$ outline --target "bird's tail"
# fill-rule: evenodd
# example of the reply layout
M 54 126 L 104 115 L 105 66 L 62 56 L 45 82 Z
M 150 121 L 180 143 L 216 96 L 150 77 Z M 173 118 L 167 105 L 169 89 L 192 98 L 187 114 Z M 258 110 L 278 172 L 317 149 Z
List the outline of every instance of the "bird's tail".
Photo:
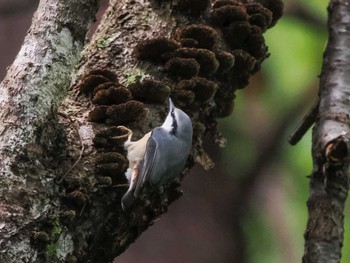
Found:
M 122 209 L 125 211 L 131 208 L 137 198 L 134 194 L 134 189 L 129 189 L 124 195 L 122 198 L 121 203 Z

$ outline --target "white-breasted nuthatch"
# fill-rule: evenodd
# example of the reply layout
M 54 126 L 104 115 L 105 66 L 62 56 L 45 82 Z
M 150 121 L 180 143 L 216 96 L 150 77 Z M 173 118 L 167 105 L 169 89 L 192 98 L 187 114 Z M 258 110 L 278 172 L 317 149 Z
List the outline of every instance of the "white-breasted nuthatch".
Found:
M 131 141 L 132 133 L 131 129 L 128 138 L 124 145 L 127 152 L 127 157 L 129 161 L 129 168 L 125 173 L 130 185 L 128 190 L 124 195 L 121 202 L 123 210 L 130 208 L 135 200 L 139 195 L 142 188 L 147 184 L 152 187 L 163 185 L 170 182 L 180 175 L 184 167 L 190 151 L 192 142 L 192 123 L 188 115 L 181 110 L 175 107 L 171 99 L 169 97 L 169 111 L 165 120 L 161 126 L 155 128 L 150 132 L 146 134 L 138 141 Z

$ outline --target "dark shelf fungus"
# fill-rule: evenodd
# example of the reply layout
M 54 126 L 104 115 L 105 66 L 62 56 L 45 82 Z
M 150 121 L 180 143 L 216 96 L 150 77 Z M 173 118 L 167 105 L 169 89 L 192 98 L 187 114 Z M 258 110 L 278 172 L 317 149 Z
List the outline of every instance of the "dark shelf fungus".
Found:
M 67 192 L 69 192 L 73 191 L 77 189 L 81 186 L 81 184 L 80 180 L 76 177 L 67 177 L 69 176 L 65 177 L 63 181 L 63 185 L 65 188 Z
M 247 39 L 246 42 L 245 51 L 246 51 L 258 60 L 260 60 L 266 57 L 267 55 L 267 48 L 265 44 L 265 40 L 262 34 L 260 27 L 256 26 L 251 26 L 250 34 Z
M 196 77 L 197 78 L 193 78 L 190 80 L 183 80 L 178 83 L 177 88 L 181 90 L 183 89 L 192 91 L 195 95 L 195 100 L 201 102 L 206 102 L 213 98 L 217 90 L 217 84 L 213 81 L 208 80 L 204 78 Z
M 234 107 L 234 101 L 232 100 L 224 100 L 226 101 L 222 101 L 216 111 L 217 117 L 222 118 L 230 116 L 232 114 Z
M 122 86 L 116 87 L 111 86 L 107 89 L 102 89 L 96 92 L 94 95 L 92 99 L 93 103 L 103 105 L 118 104 L 126 102 L 132 99 L 132 96 L 129 90 Z
M 249 18 L 244 5 L 226 5 L 215 9 L 211 12 L 210 19 L 211 23 L 215 26 L 220 27 L 226 27 L 230 25 L 232 23 L 238 21 L 247 21 L 248 19 Z
M 112 71 L 100 69 L 96 69 L 89 71 L 82 79 L 81 83 L 79 86 L 80 91 L 84 93 L 88 93 L 92 92 L 93 89 L 100 85 L 100 84 L 109 82 L 118 83 L 118 79 L 117 77 Z
M 93 89 L 93 93 L 91 94 L 95 95 L 98 91 L 105 90 L 106 90 L 111 87 L 116 87 L 120 85 L 120 84 L 113 82 L 107 82 L 100 84 Z
M 167 85 L 163 82 L 151 79 L 145 79 L 145 80 L 134 83 L 129 85 L 128 88 L 131 92 L 133 97 L 136 99 L 146 102 L 154 103 L 158 103 L 162 104 L 163 103 L 169 98 L 170 90 L 169 86 Z
M 99 185 L 104 186 L 111 186 L 113 183 L 112 178 L 107 176 L 96 176 L 96 179 Z
M 97 106 L 92 110 L 90 111 L 88 116 L 88 120 L 94 122 L 104 122 L 106 118 L 106 113 L 108 106 Z
M 194 24 L 196 25 L 192 25 L 186 26 L 182 28 L 177 32 L 175 36 L 178 41 L 182 43 L 181 39 L 192 39 L 196 41 L 196 45 L 194 47 L 207 49 L 212 50 L 213 50 L 215 45 L 217 44 L 219 37 L 219 35 L 217 31 L 211 27 L 206 25 L 200 24 Z
M 76 209 L 80 209 L 85 206 L 88 198 L 87 194 L 86 189 L 80 188 L 80 190 L 75 190 L 71 192 L 66 195 L 67 200 L 69 203 L 69 205 Z
M 229 5 L 236 6 L 243 6 L 243 3 L 237 0 L 219 0 L 214 2 L 212 8 L 213 6 L 213 9 L 221 8 L 220 7 Z
M 278 0 L 257 0 L 257 2 L 261 3 L 265 8 L 269 9 L 272 13 L 272 20 L 269 27 L 270 28 L 275 25 L 278 19 L 283 15 L 283 11 L 284 5 L 282 1 Z
M 124 143 L 127 139 L 129 135 L 129 130 L 122 126 L 114 126 L 107 128 L 96 133 L 95 137 L 93 141 L 96 147 L 110 148 L 117 147 L 123 147 Z
M 170 57 L 191 58 L 195 59 L 199 64 L 200 68 L 199 72 L 201 75 L 205 75 L 214 73 L 217 69 L 219 65 L 219 63 L 215 56 L 215 54 L 211 51 L 206 49 L 188 48 L 180 48 L 169 54 Z
M 180 44 L 181 42 L 182 47 L 184 47 L 193 48 L 198 46 L 198 41 L 194 40 L 196 39 L 188 38 L 183 38 L 179 39 Z
M 106 111 L 106 123 L 120 125 L 128 123 L 142 119 L 146 115 L 147 111 L 142 102 L 131 100 L 127 102 L 122 104 L 109 106 Z
M 235 58 L 235 64 L 233 68 L 232 69 L 232 74 L 238 74 L 242 72 L 247 73 L 249 73 L 253 71 L 256 63 L 256 59 L 247 52 L 243 50 L 237 49 L 235 50 L 232 51 L 232 52 Z
M 73 210 L 66 210 L 68 211 L 65 211 L 60 215 L 60 219 L 62 223 L 67 224 L 71 222 L 75 217 L 76 216 L 76 212 Z
M 112 82 L 118 83 L 118 78 L 116 74 L 112 71 L 105 69 L 92 69 L 94 70 L 90 70 L 88 74 L 91 75 L 101 75 L 108 79 Z
M 231 23 L 229 26 L 222 30 L 223 36 L 226 41 L 231 49 L 244 49 L 248 38 L 249 38 L 251 31 L 251 26 L 249 22 L 247 21 L 238 21 Z
M 200 67 L 199 63 L 194 59 L 192 58 L 182 58 L 176 57 L 171 59 L 166 63 L 164 67 L 168 75 L 173 78 L 178 79 L 190 79 L 198 75 Z
M 233 109 L 235 94 L 236 85 L 235 84 L 231 85 L 227 84 L 221 84 L 216 94 L 215 95 L 214 100 L 216 104 L 215 116 L 219 118 L 226 117 L 230 115 L 232 113 Z
M 262 32 L 265 32 L 270 26 L 272 22 L 272 13 L 269 9 L 265 8 L 262 4 L 254 2 L 248 2 L 246 6 L 247 12 L 249 15 L 249 20 L 250 24 L 258 26 L 261 28 Z
M 193 125 L 193 135 L 196 136 L 201 136 L 205 133 L 206 129 L 205 125 L 203 123 L 197 122 Z
M 165 38 L 156 38 L 154 39 L 149 39 L 142 42 L 137 45 L 135 49 L 135 54 L 138 59 L 144 60 L 148 60 L 155 63 L 160 63 L 164 60 L 162 60 L 162 55 L 166 53 L 172 52 L 177 49 L 181 47 L 180 43 L 174 40 Z
M 119 168 L 117 170 L 118 173 L 125 171 L 128 165 L 128 160 L 121 154 L 117 152 L 104 152 L 102 153 L 101 153 L 97 156 L 95 161 L 96 165 L 100 165 L 109 164 L 113 163 L 118 164 Z
M 200 16 L 203 12 L 207 10 L 211 4 L 211 0 L 179 0 L 177 1 L 172 1 L 176 3 L 173 4 L 175 8 L 176 9 L 189 15 L 194 16 Z
M 175 98 L 175 103 L 182 107 L 187 107 L 192 104 L 195 100 L 195 93 L 190 90 L 178 89 L 174 89 L 172 92 L 172 97 Z
M 96 164 L 95 171 L 95 175 L 100 176 L 107 176 L 112 178 L 112 181 L 114 177 L 122 176 L 124 176 L 120 173 L 124 171 L 120 165 L 119 163 L 114 162 L 114 163 Z
M 217 71 L 219 73 L 224 73 L 231 69 L 234 66 L 235 60 L 234 56 L 229 52 L 221 50 L 218 50 L 214 51 L 216 57 L 219 62 L 219 67 Z
M 88 75 L 90 76 L 86 76 L 82 81 L 82 82 L 79 86 L 80 91 L 84 93 L 88 93 L 92 92 L 94 88 L 103 83 L 109 82 L 111 81 L 107 78 L 101 75 Z

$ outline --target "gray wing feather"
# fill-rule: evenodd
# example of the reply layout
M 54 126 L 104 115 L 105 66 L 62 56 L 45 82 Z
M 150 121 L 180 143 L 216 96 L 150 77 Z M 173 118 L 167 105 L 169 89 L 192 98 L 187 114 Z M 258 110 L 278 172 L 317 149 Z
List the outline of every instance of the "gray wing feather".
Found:
M 134 193 L 135 196 L 138 196 L 139 193 L 146 181 L 149 176 L 152 172 L 154 168 L 155 161 L 157 157 L 158 147 L 157 143 L 154 139 L 151 133 L 151 135 L 148 140 L 144 157 L 140 163 L 139 173 L 137 178 L 136 187 Z

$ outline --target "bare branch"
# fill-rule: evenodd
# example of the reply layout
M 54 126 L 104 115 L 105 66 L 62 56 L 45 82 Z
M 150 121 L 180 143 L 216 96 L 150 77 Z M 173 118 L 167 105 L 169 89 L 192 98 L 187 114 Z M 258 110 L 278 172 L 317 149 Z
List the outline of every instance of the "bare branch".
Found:
M 65 94 L 69 86 L 71 70 L 77 62 L 85 40 L 85 35 L 92 21 L 97 10 L 97 0 L 84 1 L 66 0 L 41 0 L 34 17 L 29 32 L 25 38 L 23 45 L 13 64 L 9 69 L 5 78 L 0 86 L 0 173 L 1 177 L 0 192 L 0 243 L 1 249 L 0 262 L 16 262 L 20 259 L 27 262 L 42 262 L 45 258 L 38 253 L 31 243 L 32 235 L 42 223 L 42 219 L 47 217 L 53 207 L 57 202 L 58 196 L 53 194 L 55 189 L 52 171 L 60 153 L 57 142 L 63 135 L 57 125 L 57 121 L 54 114 L 58 104 Z M 35 235 L 40 239 L 43 235 Z
M 288 139 L 290 144 L 293 145 L 297 144 L 302 138 L 305 134 L 312 126 L 315 122 L 318 114 L 319 102 L 319 100 L 317 100 L 303 119 L 298 125 L 292 133 Z
M 348 194 L 349 182 L 349 137 L 350 131 L 349 122 L 350 110 L 349 99 L 350 51 L 349 47 L 350 39 L 350 31 L 348 25 L 350 18 L 350 1 L 332 0 L 329 5 L 329 18 L 328 22 L 329 38 L 326 50 L 324 54 L 324 59 L 320 82 L 320 97 L 319 112 L 313 132 L 313 145 L 312 149 L 313 159 L 313 169 L 310 180 L 310 194 L 308 204 L 309 217 L 305 234 L 305 251 L 303 259 L 303 263 L 333 263 L 340 262 L 344 227 L 343 216 L 344 205 Z

